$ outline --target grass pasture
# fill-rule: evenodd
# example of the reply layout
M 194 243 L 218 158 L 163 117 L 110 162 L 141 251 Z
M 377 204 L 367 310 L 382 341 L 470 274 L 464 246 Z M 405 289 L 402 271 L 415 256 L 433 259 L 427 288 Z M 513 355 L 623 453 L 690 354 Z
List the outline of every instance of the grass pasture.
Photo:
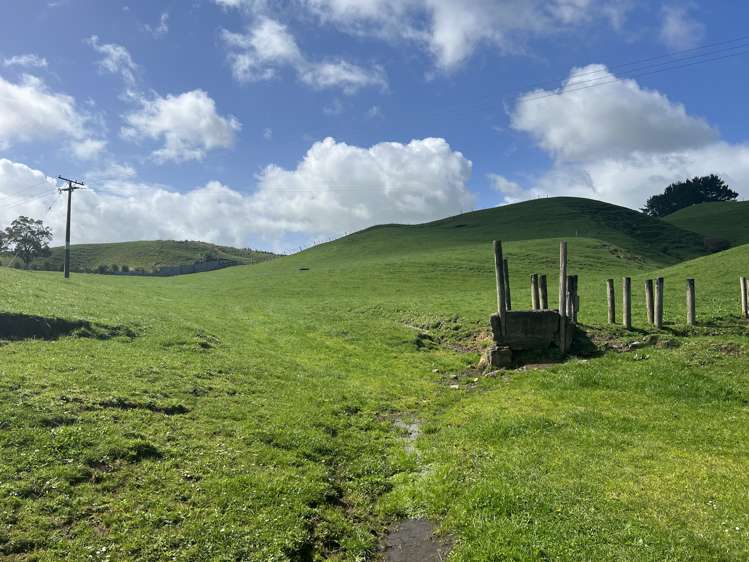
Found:
M 610 230 L 586 215 L 584 238 L 554 231 L 551 218 L 531 241 L 507 231 L 508 223 L 489 212 L 454 218 L 454 223 L 475 225 L 449 229 L 450 221 L 417 227 L 382 227 L 268 263 L 169 279 L 76 275 L 64 283 L 60 274 L 0 269 L 0 317 L 16 314 L 91 322 L 93 330 L 70 329 L 55 339 L 7 339 L 0 348 L 0 555 L 19 560 L 378 560 L 380 540 L 391 522 L 408 517 L 430 517 L 455 544 L 450 560 L 743 560 L 749 557 L 749 326 L 738 318 L 738 275 L 749 267 L 749 245 L 700 258 L 701 239 L 683 238 L 677 254 L 652 245 L 640 254 L 642 229 Z M 608 351 L 576 357 L 542 370 L 520 369 L 485 378 L 473 369 L 487 340 L 488 317 L 496 305 L 490 238 L 505 237 L 515 309 L 529 306 L 528 275 L 541 271 L 550 275 L 550 300 L 555 303 L 559 235 L 569 236 L 571 273 L 580 274 L 581 321 Z M 633 276 L 635 332 L 606 326 L 605 278 Z M 666 326 L 658 335 L 645 327 L 642 282 L 658 274 L 666 278 Z M 684 326 L 684 279 L 696 278 L 699 327 Z M 397 421 L 420 423 L 414 452 L 407 452 Z M 682 231 L 646 222 L 668 240 Z M 533 203 L 518 207 L 530 217 Z
M 191 241 L 156 240 L 154 241 L 138 241 L 102 244 L 72 244 L 71 249 L 71 270 L 76 271 L 94 271 L 100 266 L 127 266 L 132 270 L 141 268 L 149 272 L 163 266 L 189 265 L 197 261 L 203 260 L 208 253 L 212 260 L 218 259 L 234 261 L 241 264 L 257 263 L 271 259 L 276 256 L 267 252 L 240 249 L 201 242 Z M 33 261 L 32 265 L 38 266 L 50 271 L 62 270 L 64 259 L 64 247 L 51 247 L 51 255 L 45 258 L 39 258 Z M 12 261 L 10 255 L 5 255 L 1 261 L 5 265 Z
M 664 218 L 665 221 L 680 228 L 698 233 L 707 238 L 722 239 L 727 241 L 734 245 L 739 245 L 749 243 L 749 202 L 728 201 L 730 202 L 713 202 L 694 205 L 678 211 Z

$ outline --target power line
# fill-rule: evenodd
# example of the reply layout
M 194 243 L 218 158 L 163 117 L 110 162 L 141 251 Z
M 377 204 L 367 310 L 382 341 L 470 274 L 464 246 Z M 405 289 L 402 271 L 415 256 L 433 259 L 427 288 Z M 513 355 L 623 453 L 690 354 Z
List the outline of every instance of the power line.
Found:
M 671 70 L 686 68 L 703 64 L 727 59 L 742 55 L 749 54 L 749 49 L 744 51 L 704 60 L 692 62 L 685 64 L 658 70 L 653 70 L 634 74 L 627 77 L 614 78 L 594 83 L 586 86 L 569 88 L 565 88 L 558 91 L 550 92 L 546 92 L 542 94 L 521 97 L 522 101 L 533 101 L 550 97 L 566 95 L 565 94 L 624 81 L 639 77 L 657 74 Z
M 607 65 L 607 70 L 612 71 L 645 64 L 664 59 L 674 58 L 687 53 L 694 53 L 693 57 L 706 56 L 719 52 L 725 49 L 714 49 L 716 47 L 721 47 L 744 41 L 749 40 L 749 35 L 742 35 L 729 40 L 711 43 L 698 47 L 674 51 L 669 53 L 612 65 Z M 522 90 L 528 90 L 558 83 L 564 80 L 564 76 L 557 79 L 553 79 L 532 83 L 525 86 Z M 594 75 L 600 73 L 607 72 L 601 69 L 582 72 L 576 76 Z M 732 49 L 738 47 L 727 47 L 726 49 Z M 700 53 L 700 51 L 710 51 L 706 53 Z
M 50 192 L 39 195 L 20 201 L 15 202 L 8 205 L 4 206 L 5 209 L 13 209 L 18 208 L 42 200 L 51 196 L 55 194 L 54 192 Z

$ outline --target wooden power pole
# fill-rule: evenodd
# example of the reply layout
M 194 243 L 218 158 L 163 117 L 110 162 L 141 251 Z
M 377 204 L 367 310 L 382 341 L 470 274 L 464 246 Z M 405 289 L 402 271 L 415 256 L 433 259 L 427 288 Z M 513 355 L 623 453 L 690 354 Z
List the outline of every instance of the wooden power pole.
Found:
M 72 192 L 85 187 L 84 183 L 58 176 L 58 179 L 68 182 L 68 187 L 59 189 L 59 193 L 67 192 L 67 209 L 66 232 L 65 245 L 64 268 L 64 277 L 69 279 L 70 273 L 70 243 L 71 221 L 71 214 Z

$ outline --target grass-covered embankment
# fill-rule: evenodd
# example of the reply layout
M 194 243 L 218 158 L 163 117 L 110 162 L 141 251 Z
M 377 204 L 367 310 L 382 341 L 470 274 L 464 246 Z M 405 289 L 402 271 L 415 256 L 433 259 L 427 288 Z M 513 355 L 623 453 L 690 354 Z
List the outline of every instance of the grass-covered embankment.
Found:
M 428 516 L 456 539 L 451 560 L 536 559 L 745 559 L 749 553 L 748 327 L 737 319 L 737 277 L 749 261 L 749 246 L 670 267 L 655 250 L 644 256 L 607 241 L 570 238 L 570 268 L 581 276 L 582 321 L 623 351 L 569 361 L 542 371 L 515 371 L 488 378 L 473 372 L 495 302 L 492 256 L 489 242 L 445 239 L 416 251 L 414 242 L 391 238 L 391 251 L 334 252 L 335 245 L 258 265 L 171 279 L 74 276 L 66 283 L 56 274 L 0 270 L 0 312 L 91 321 L 96 333 L 9 342 L 0 347 L 0 552 L 7 556 L 44 559 L 125 558 L 155 559 L 348 560 L 376 558 L 379 537 L 389 522 L 404 516 Z M 605 278 L 634 276 L 636 329 L 645 330 L 640 284 L 655 271 L 666 276 L 666 329 L 646 347 L 623 345 L 648 336 L 605 328 Z M 515 308 L 529 305 L 528 274 L 548 272 L 555 295 L 558 239 L 507 242 Z M 683 327 L 685 277 L 697 278 L 699 328 Z M 422 423 L 415 454 L 406 453 L 396 419 Z

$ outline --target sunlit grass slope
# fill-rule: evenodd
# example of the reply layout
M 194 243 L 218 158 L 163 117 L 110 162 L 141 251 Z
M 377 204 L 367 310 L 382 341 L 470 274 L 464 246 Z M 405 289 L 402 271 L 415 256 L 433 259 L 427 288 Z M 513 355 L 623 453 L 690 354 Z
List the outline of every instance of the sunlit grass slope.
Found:
M 664 220 L 680 228 L 698 233 L 707 238 L 725 239 L 734 245 L 749 243 L 749 201 L 742 202 L 719 202 L 705 203 L 691 206 L 676 212 L 664 218 Z
M 187 265 L 204 259 L 208 254 L 212 260 L 218 259 L 231 260 L 240 263 L 255 263 L 273 258 L 273 253 L 246 250 L 194 241 L 155 240 L 96 244 L 79 244 L 71 246 L 71 269 L 76 270 L 96 270 L 97 266 L 126 265 L 131 269 L 142 268 L 148 271 L 163 266 Z M 50 257 L 37 259 L 35 263 L 51 270 L 62 268 L 64 257 L 64 247 L 54 247 Z M 3 264 L 11 259 L 7 256 L 2 259 Z
M 320 245 L 307 253 L 311 259 L 328 261 L 375 258 L 385 256 L 421 253 L 430 249 L 472 245 L 497 239 L 513 241 L 559 237 L 577 237 L 603 240 L 635 255 L 664 263 L 672 263 L 704 253 L 702 237 L 630 209 L 588 199 L 564 197 L 557 197 L 530 201 L 468 213 L 430 223 L 410 226 L 402 225 L 382 225 L 365 230 L 328 244 Z
M 379 538 L 391 521 L 410 516 L 429 516 L 454 537 L 453 561 L 512 559 L 743 560 L 749 556 L 749 414 L 748 325 L 738 320 L 738 275 L 749 265 L 749 245 L 672 266 L 673 256 L 617 229 L 605 240 L 569 236 L 571 273 L 580 274 L 583 324 L 620 347 L 637 340 L 648 345 L 568 361 L 542 371 L 513 371 L 487 378 L 474 371 L 496 301 L 490 238 L 506 239 L 515 308 L 529 307 L 529 273 L 547 272 L 554 306 L 559 244 L 549 218 L 546 239 L 521 240 L 532 233 L 530 212 L 512 233 L 494 221 L 466 227 L 384 227 L 290 257 L 256 265 L 169 279 L 75 275 L 65 283 L 60 275 L 0 269 L 0 314 L 19 313 L 97 322 L 101 339 L 69 336 L 54 340 L 7 341 L 0 348 L 0 555 L 30 559 L 323 560 L 377 560 Z M 605 278 L 634 276 L 636 331 L 605 327 Z M 666 278 L 666 326 L 657 339 L 649 339 L 642 306 L 641 281 L 661 273 Z M 684 279 L 696 277 L 700 327 L 684 327 Z M 422 422 L 415 454 L 406 452 L 396 419 Z M 421 229 L 414 238 L 383 234 Z

